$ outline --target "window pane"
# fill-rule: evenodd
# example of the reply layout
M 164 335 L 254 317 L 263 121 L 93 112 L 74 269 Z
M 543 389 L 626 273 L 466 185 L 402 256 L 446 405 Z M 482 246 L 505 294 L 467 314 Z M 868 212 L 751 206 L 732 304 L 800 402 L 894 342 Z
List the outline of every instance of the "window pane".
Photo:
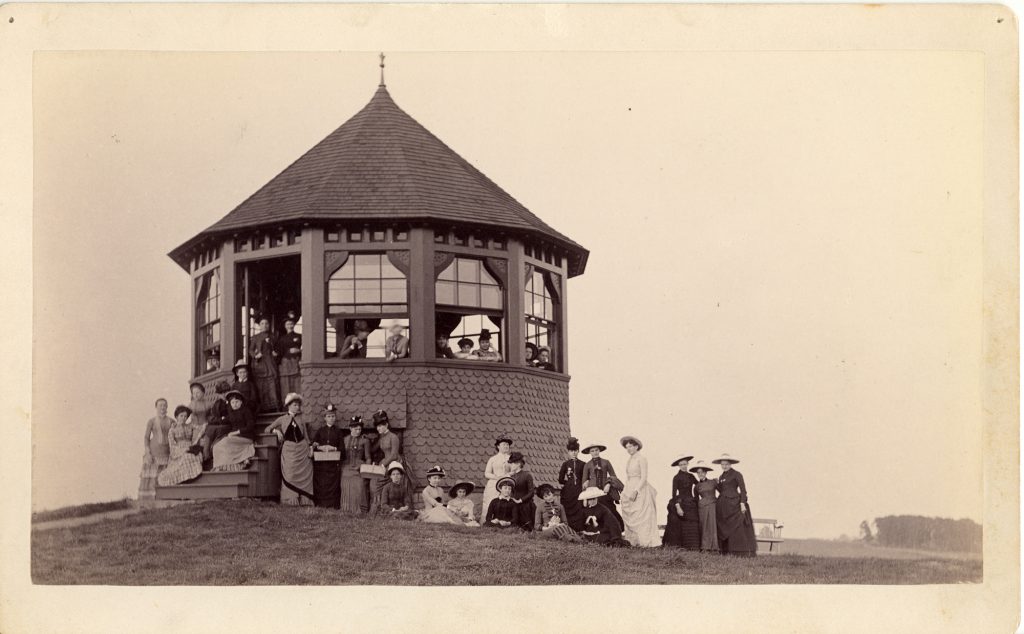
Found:
M 407 304 L 383 304 L 381 312 L 386 313 L 392 314 L 397 313 L 404 313 L 408 312 L 407 308 Z
M 484 238 L 474 236 L 473 241 L 472 239 L 473 246 L 477 248 L 481 248 L 481 249 L 486 247 L 486 242 Z
M 549 298 L 545 298 L 543 302 L 544 307 L 543 318 L 549 320 L 554 320 L 555 316 L 553 303 Z
M 445 233 L 435 232 L 434 239 L 435 243 L 440 244 L 446 244 L 448 240 L 448 235 Z
M 325 240 L 327 242 L 340 242 L 340 232 L 336 231 L 329 231 L 326 233 Z
M 380 255 L 374 254 L 372 255 L 358 255 L 352 256 L 355 267 L 355 277 L 358 279 L 370 279 L 368 278 L 378 279 L 381 275 L 380 263 L 381 259 Z
M 496 286 L 481 286 L 481 305 L 485 308 L 500 309 L 502 306 L 502 301 L 500 289 Z
M 438 277 L 438 279 L 445 280 L 455 280 L 456 263 L 453 261 L 450 265 L 443 270 Z
M 356 279 L 355 302 L 358 304 L 381 303 L 381 297 L 380 282 L 376 279 L 368 280 Z
M 497 286 L 498 284 L 497 280 L 492 276 L 488 272 L 485 267 L 481 264 L 479 268 L 480 274 L 480 279 L 481 283 L 494 285 Z
M 348 241 L 353 242 L 362 242 L 363 238 L 363 234 L 362 231 L 356 230 L 350 230 L 348 233 Z
M 385 230 L 373 230 L 370 234 L 370 240 L 373 242 L 383 242 L 385 239 Z
M 480 306 L 480 286 L 475 284 L 458 283 L 458 304 L 462 306 Z
M 435 292 L 436 296 L 435 301 L 439 304 L 455 305 L 455 285 L 453 282 L 443 281 L 438 281 L 435 286 Z
M 384 279 L 382 283 L 381 301 L 387 303 L 393 303 L 404 302 L 406 299 L 406 282 L 404 279 L 400 280 L 390 280 Z
M 351 314 L 355 312 L 355 307 L 350 304 L 338 304 L 340 305 L 331 304 L 328 308 L 329 314 Z
M 404 274 L 392 264 L 386 256 L 381 256 L 381 277 L 386 278 L 395 278 L 404 280 L 405 278 Z
M 460 258 L 457 258 L 457 269 L 458 281 L 463 282 L 480 282 L 479 270 L 480 266 L 478 261 Z
M 397 242 L 403 242 L 408 241 L 408 230 L 404 229 L 394 229 L 393 232 L 393 240 Z

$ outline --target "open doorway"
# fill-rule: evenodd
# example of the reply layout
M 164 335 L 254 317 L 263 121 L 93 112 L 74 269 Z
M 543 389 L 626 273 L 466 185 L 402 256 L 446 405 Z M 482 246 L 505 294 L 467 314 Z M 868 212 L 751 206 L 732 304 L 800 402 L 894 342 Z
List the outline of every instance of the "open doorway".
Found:
M 251 338 L 259 331 L 259 321 L 265 318 L 269 321 L 271 331 L 277 338 L 285 332 L 284 323 L 291 313 L 296 321 L 295 332 L 301 334 L 301 265 L 299 255 L 261 259 L 240 264 L 238 272 L 238 304 L 240 308 L 238 330 L 238 350 L 248 351 Z

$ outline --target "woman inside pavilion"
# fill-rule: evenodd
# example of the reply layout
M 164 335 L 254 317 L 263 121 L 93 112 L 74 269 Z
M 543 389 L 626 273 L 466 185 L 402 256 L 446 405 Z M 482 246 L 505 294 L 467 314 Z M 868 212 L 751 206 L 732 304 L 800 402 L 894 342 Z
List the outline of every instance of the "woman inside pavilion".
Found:
M 491 347 L 491 334 L 489 329 L 482 329 L 478 337 L 479 345 L 478 349 L 472 352 L 473 357 L 479 360 L 494 362 L 500 362 L 504 359 L 499 351 Z
M 497 482 L 508 475 L 510 471 L 508 460 L 513 442 L 509 435 L 502 434 L 496 439 L 494 444 L 496 452 L 487 462 L 485 468 L 485 474 L 486 483 L 482 494 L 481 519 L 482 524 L 490 503 L 490 501 L 498 497 Z
M 341 478 L 341 509 L 349 513 L 357 514 L 366 511 L 368 507 L 368 499 L 366 482 L 360 473 L 360 467 L 371 462 L 370 444 L 362 434 L 363 430 L 363 422 L 361 416 L 352 416 L 349 422 L 349 435 L 344 439 L 343 444 L 344 451 Z
M 661 542 L 658 532 L 658 526 L 656 500 L 656 491 L 648 480 L 648 464 L 646 458 L 641 454 L 642 442 L 634 436 L 625 436 L 619 441 L 630 456 L 626 469 L 627 481 L 621 496 L 621 512 L 625 529 L 623 537 L 634 546 L 645 547 L 659 546 Z
M 756 541 L 751 514 L 748 503 L 747 490 L 742 474 L 732 466 L 740 461 L 727 454 L 711 462 L 721 465 L 722 472 L 717 482 L 718 497 L 716 509 L 717 530 L 720 551 L 724 554 L 731 554 L 741 556 L 756 556 Z
M 293 393 L 286 396 L 285 403 L 287 413 L 279 417 L 265 429 L 269 433 L 275 433 L 280 444 L 281 474 L 280 503 L 286 505 L 311 505 L 313 501 L 313 469 L 310 457 L 309 431 L 307 423 L 300 418 L 302 399 L 299 394 Z
M 356 319 L 353 325 L 353 334 L 346 336 L 338 353 L 339 358 L 366 358 L 367 354 L 367 339 L 371 331 L 366 320 L 360 319 Z
M 279 377 L 277 363 L 277 343 L 276 338 L 270 330 L 269 320 L 263 317 L 259 322 L 260 332 L 253 336 L 249 344 L 248 352 L 252 363 L 252 369 L 259 396 L 259 411 L 267 411 L 274 412 L 279 411 L 278 385 Z
M 343 447 L 346 432 L 337 423 L 337 408 L 332 404 L 327 404 L 323 415 L 324 423 L 313 435 L 313 482 L 314 504 L 321 507 L 340 508 Z
M 212 446 L 213 471 L 238 471 L 247 469 L 251 460 L 255 455 L 256 422 L 254 414 L 245 404 L 245 398 L 242 393 L 236 390 L 231 390 L 225 395 L 230 408 L 224 420 L 229 428 L 229 432 Z
M 277 356 L 279 360 L 279 368 L 280 394 L 301 393 L 301 385 L 299 363 L 301 358 L 302 340 L 301 334 L 295 332 L 296 318 L 294 312 L 289 312 L 284 321 L 285 333 L 278 338 L 276 343 Z
M 160 486 L 170 486 L 189 481 L 199 476 L 202 472 L 202 447 L 200 443 L 204 436 L 206 424 L 201 422 L 194 416 L 194 412 L 187 406 L 179 405 L 174 410 L 175 421 L 168 432 L 170 459 L 167 466 L 159 475 L 157 479 Z
M 662 541 L 663 546 L 683 548 L 689 550 L 698 550 L 700 546 L 700 527 L 697 498 L 694 490 L 697 480 L 688 470 L 692 456 L 683 455 L 676 458 L 670 465 L 679 469 L 672 481 L 671 497 L 668 503 L 668 513 L 666 526 Z
M 583 514 L 583 506 L 578 497 L 582 490 L 584 462 L 577 457 L 580 452 L 580 442 L 574 437 L 570 437 L 566 445 L 566 461 L 562 464 L 559 472 L 558 481 L 561 486 L 560 495 L 560 500 L 565 512 L 569 526 L 576 532 L 582 530 Z
M 174 420 L 167 415 L 167 400 L 159 397 L 155 402 L 156 416 L 148 420 L 146 426 L 144 434 L 144 454 L 143 465 L 140 475 L 140 483 L 138 495 L 140 500 L 153 499 L 158 476 L 165 468 L 169 460 L 169 450 L 168 434 Z
M 405 326 L 398 321 L 394 321 L 389 328 L 389 335 L 385 342 L 385 361 L 392 361 L 407 357 L 409 353 L 409 338 L 403 334 Z

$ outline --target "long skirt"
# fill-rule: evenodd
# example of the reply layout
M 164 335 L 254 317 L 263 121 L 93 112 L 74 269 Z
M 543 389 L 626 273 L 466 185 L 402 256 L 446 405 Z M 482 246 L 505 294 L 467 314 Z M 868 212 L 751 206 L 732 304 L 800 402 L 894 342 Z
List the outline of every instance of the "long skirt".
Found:
M 563 487 L 560 493 L 560 500 L 565 512 L 569 527 L 576 531 L 582 530 L 585 517 L 584 511 L 582 503 L 578 500 L 578 496 L 581 491 L 580 487 L 566 483 Z
M 673 503 L 669 502 L 666 527 L 661 544 L 667 547 L 678 547 L 690 550 L 698 550 L 700 546 L 700 526 L 697 508 L 684 509 L 685 515 L 682 519 L 677 514 Z
M 488 479 L 485 485 L 482 493 L 481 510 L 480 523 L 483 524 L 491 501 L 499 496 L 496 486 L 497 480 L 492 479 Z
M 157 480 L 160 474 L 165 468 L 167 463 L 161 464 L 155 460 L 148 461 L 148 463 L 145 458 L 140 473 L 140 481 L 138 493 L 138 499 L 143 500 L 154 499 Z
M 309 443 L 304 439 L 298 442 L 285 440 L 280 450 L 281 462 L 281 476 L 280 503 L 286 505 L 311 505 L 313 501 L 313 470 L 312 461 L 309 455 Z
M 516 515 L 513 523 L 526 531 L 532 531 L 534 523 L 536 510 L 536 506 L 532 499 L 525 500 L 516 506 Z
M 298 359 L 282 358 L 280 362 L 279 370 L 280 394 L 282 398 L 286 397 L 289 393 L 301 393 L 301 383 L 298 364 Z
M 345 511 L 356 514 L 367 511 L 368 507 L 367 490 L 366 480 L 361 477 L 357 467 L 353 469 L 345 466 L 342 470 L 340 485 L 340 508 Z
M 745 556 L 754 556 L 756 552 L 756 537 L 754 533 L 752 518 L 750 513 L 749 504 L 746 512 L 740 511 L 740 502 L 738 497 L 720 497 L 716 503 L 717 511 L 717 526 L 719 545 L 720 550 L 724 553 Z
M 277 412 L 280 408 L 280 402 L 277 394 L 278 386 L 278 377 L 274 375 L 263 377 L 257 377 L 255 381 L 259 398 L 260 410 L 270 412 Z
M 199 455 L 189 453 L 185 453 L 171 460 L 166 467 L 157 477 L 157 481 L 160 486 L 171 486 L 197 478 L 202 472 L 202 460 Z
M 314 502 L 316 506 L 321 507 L 340 508 L 341 488 L 341 461 L 314 461 L 313 466 L 313 482 Z
M 464 523 L 451 511 L 442 505 L 438 505 L 431 508 L 420 511 L 418 518 L 425 523 L 454 524 L 459 525 Z
M 698 510 L 701 539 L 700 549 L 703 551 L 718 551 L 719 547 L 716 523 L 716 509 L 713 503 L 708 505 L 699 506 Z
M 645 547 L 654 547 L 660 545 L 656 503 L 656 490 L 648 483 L 637 489 L 638 479 L 630 478 L 625 487 L 621 497 L 621 503 L 622 517 L 625 529 L 623 537 L 634 546 Z M 636 499 L 632 499 L 634 492 L 638 492 Z
M 547 539 L 554 539 L 576 543 L 582 542 L 582 538 L 569 526 L 565 524 L 560 524 L 534 533 L 540 537 Z
M 608 508 L 619 523 L 620 527 L 624 530 L 624 524 L 622 516 L 620 515 L 618 507 L 615 502 L 607 495 L 598 498 L 598 503 Z
M 223 437 L 213 445 L 211 452 L 213 457 L 213 469 L 222 471 L 227 470 L 238 470 L 237 465 L 241 465 L 255 456 L 255 446 L 251 439 L 236 435 Z

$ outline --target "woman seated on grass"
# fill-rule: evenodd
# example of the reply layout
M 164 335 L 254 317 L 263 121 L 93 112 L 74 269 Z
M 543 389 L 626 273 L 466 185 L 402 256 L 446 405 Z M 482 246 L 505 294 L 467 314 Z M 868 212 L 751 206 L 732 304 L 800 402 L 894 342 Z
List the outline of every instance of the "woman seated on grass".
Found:
M 174 409 L 175 421 L 168 432 L 169 450 L 170 460 L 165 469 L 158 475 L 157 479 L 159 486 L 170 486 L 182 483 L 196 478 L 202 473 L 202 454 L 203 450 L 201 444 L 205 431 L 206 425 L 199 423 L 193 415 L 193 411 L 188 406 L 180 405 Z
M 225 395 L 230 408 L 224 420 L 230 429 L 227 435 L 216 442 L 212 447 L 213 463 L 213 471 L 239 471 L 248 469 L 251 460 L 255 455 L 255 448 L 254 441 L 256 434 L 256 426 L 254 414 L 245 404 L 244 396 L 240 391 L 232 390 Z
M 622 539 L 622 527 L 618 520 L 606 506 L 598 503 L 601 497 L 607 494 L 601 489 L 596 487 L 589 487 L 579 495 L 579 499 L 584 505 L 584 527 L 580 536 L 584 542 L 595 543 L 606 546 L 629 546 L 629 542 Z
M 484 527 L 506 529 L 516 527 L 518 505 L 512 500 L 511 495 L 515 481 L 508 476 L 497 480 L 496 487 L 499 493 L 498 497 L 491 500 L 485 515 Z
M 568 523 L 564 508 L 558 499 L 552 486 L 548 484 L 542 484 L 537 490 L 537 494 L 543 501 L 536 509 L 534 523 L 534 534 L 538 536 L 573 542 L 581 542 L 580 538 L 571 528 Z
M 509 455 L 508 462 L 510 469 L 510 476 L 514 483 L 512 494 L 512 499 L 517 506 L 516 513 L 516 524 L 525 531 L 532 531 L 536 506 L 534 502 L 535 489 L 533 476 L 525 468 L 525 459 L 522 453 L 516 451 Z
M 443 492 L 439 487 L 440 481 L 446 474 L 440 465 L 436 465 L 426 472 L 428 483 L 421 493 L 423 504 L 423 509 L 419 514 L 419 519 L 427 523 L 456 524 L 460 525 L 464 522 L 443 504 Z
M 476 488 L 472 482 L 462 481 L 457 483 L 450 489 L 449 494 L 452 498 L 447 505 L 448 510 L 455 514 L 465 526 L 477 527 L 481 525 L 475 520 L 474 503 L 468 496 Z
M 395 461 L 389 464 L 386 474 L 389 479 L 375 498 L 376 508 L 370 512 L 377 515 L 405 520 L 416 520 L 416 512 L 413 508 L 413 501 L 412 488 L 405 476 L 405 471 L 400 462 Z

